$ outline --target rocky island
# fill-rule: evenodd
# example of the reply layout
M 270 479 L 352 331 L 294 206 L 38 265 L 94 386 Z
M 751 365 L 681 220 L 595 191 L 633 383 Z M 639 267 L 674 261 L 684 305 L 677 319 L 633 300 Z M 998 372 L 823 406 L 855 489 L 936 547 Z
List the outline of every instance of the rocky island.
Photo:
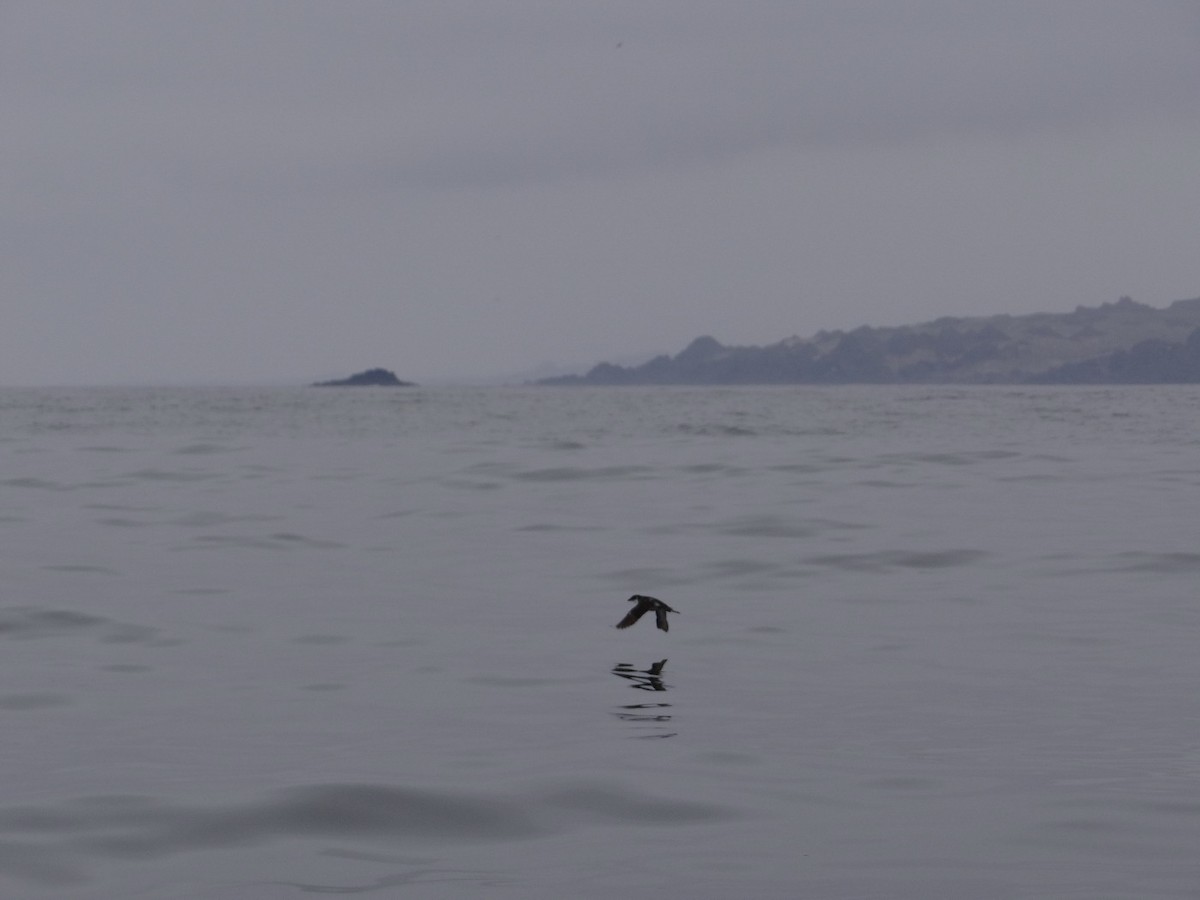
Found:
M 947 317 L 916 325 L 821 332 L 810 338 L 792 337 L 768 346 L 727 346 L 708 336 L 697 338 L 675 357 L 661 355 L 639 366 L 623 367 L 601 362 L 585 374 L 543 379 L 537 384 L 568 385 L 902 384 L 1041 384 L 1200 383 L 1200 298 L 1177 301 L 1162 310 L 1124 298 L 1098 307 L 1077 307 L 1073 312 L 963 318 Z
M 312 386 L 325 387 L 371 386 L 393 386 L 406 387 L 417 386 L 413 383 L 401 381 L 393 372 L 382 368 L 373 368 L 350 376 L 344 379 L 317 382 Z

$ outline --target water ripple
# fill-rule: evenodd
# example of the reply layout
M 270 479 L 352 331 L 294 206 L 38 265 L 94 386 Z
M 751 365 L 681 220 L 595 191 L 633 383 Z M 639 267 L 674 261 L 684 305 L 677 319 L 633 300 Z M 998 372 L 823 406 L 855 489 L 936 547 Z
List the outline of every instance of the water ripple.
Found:
M 0 694 L 0 710 L 15 711 L 29 711 L 67 705 L 72 701 L 64 694 L 43 692 Z
M 899 568 L 925 570 L 942 569 L 972 564 L 987 556 L 987 552 L 971 549 L 951 549 L 942 551 L 884 551 L 869 553 L 831 554 L 808 557 L 803 561 L 809 564 L 856 572 L 883 572 Z
M 0 608 L 0 636 L 19 640 L 90 635 L 105 643 L 148 643 L 157 640 L 158 629 L 121 622 L 72 610 L 60 609 L 47 609 L 30 606 Z
M 438 844 L 531 839 L 580 825 L 664 826 L 698 824 L 731 818 L 733 811 L 707 804 L 635 794 L 608 783 L 567 783 L 505 796 L 421 789 L 385 784 L 309 784 L 274 792 L 256 801 L 218 805 L 170 803 L 144 797 L 108 796 L 82 798 L 53 805 L 0 808 L 0 832 L 18 837 L 0 844 L 0 874 L 45 883 L 82 880 L 84 859 L 153 859 L 177 853 L 250 846 L 273 839 L 401 839 Z M 37 854 L 19 852 L 27 839 L 36 839 Z
M 1113 568 L 1118 571 L 1140 571 L 1181 574 L 1200 571 L 1200 553 L 1190 552 L 1168 552 L 1158 553 L 1152 552 L 1130 551 L 1118 555 L 1119 562 Z
M 522 481 L 549 482 L 587 480 L 612 480 L 623 481 L 627 479 L 642 479 L 652 477 L 655 471 L 648 466 L 628 465 L 627 466 L 583 467 L 555 467 L 527 470 L 513 473 L 512 478 Z

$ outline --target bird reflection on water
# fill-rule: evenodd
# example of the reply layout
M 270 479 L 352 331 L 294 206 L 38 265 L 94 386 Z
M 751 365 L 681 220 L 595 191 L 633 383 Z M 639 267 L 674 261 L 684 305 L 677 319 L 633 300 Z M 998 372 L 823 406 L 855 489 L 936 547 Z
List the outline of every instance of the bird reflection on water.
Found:
M 631 687 L 642 690 L 661 691 L 666 691 L 669 687 L 663 683 L 661 676 L 664 667 L 668 660 L 664 659 L 651 664 L 649 668 L 642 670 L 635 669 L 632 664 L 620 663 L 613 667 L 612 673 L 635 682 Z
M 665 692 L 671 687 L 662 681 L 662 672 L 668 660 L 664 659 L 651 664 L 647 669 L 638 670 L 630 663 L 618 663 L 612 670 L 613 674 L 633 682 L 630 687 L 640 690 L 656 692 Z M 614 713 L 620 720 L 640 725 L 649 725 L 658 726 L 671 721 L 672 715 L 664 711 L 671 707 L 671 703 L 661 702 L 648 702 L 620 706 L 618 712 Z M 676 732 L 637 735 L 646 738 L 663 738 L 675 736 Z

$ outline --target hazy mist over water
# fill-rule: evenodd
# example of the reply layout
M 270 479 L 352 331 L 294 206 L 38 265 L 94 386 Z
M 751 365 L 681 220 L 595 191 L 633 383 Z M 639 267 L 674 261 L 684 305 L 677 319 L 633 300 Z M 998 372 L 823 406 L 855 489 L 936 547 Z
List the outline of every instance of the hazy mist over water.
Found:
M 1200 495 L 1199 388 L 1090 389 L 841 387 L 716 389 L 0 389 L 0 505 L 3 791 L 0 801 L 0 896 L 72 898 L 282 898 L 324 894 L 421 897 L 802 897 L 865 900 L 991 898 L 1195 898 L 1200 890 L 1200 746 L 1196 512 Z M 665 635 L 647 617 L 626 632 L 614 629 L 632 593 L 654 594 L 679 610 Z

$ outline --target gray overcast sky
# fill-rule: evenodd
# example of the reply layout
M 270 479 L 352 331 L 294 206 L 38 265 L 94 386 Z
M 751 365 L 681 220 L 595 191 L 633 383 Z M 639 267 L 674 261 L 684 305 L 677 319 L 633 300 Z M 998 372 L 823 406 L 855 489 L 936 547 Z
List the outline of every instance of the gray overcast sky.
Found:
M 1200 295 L 1200 5 L 1193 1 L 1034 0 L 1027 2 L 728 0 L 339 0 L 206 0 L 175 2 L 7 0 L 0 5 L 0 87 L 3 202 L 0 206 L 0 384 L 302 382 L 379 365 L 421 381 L 515 373 L 547 361 L 586 366 L 646 351 L 676 352 L 701 333 L 735 344 L 763 344 L 824 329 L 916 322 L 942 316 L 1065 310 L 1130 296 L 1155 306 Z

